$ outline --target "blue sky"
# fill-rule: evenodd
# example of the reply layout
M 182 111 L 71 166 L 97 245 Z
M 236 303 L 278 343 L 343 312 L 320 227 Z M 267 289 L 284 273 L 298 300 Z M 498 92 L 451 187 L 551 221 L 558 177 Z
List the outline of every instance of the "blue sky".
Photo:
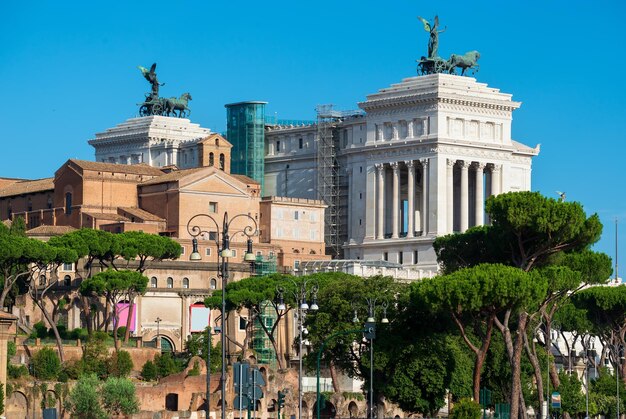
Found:
M 588 213 L 598 212 L 605 226 L 603 238 L 596 248 L 614 257 L 614 218 L 620 219 L 620 254 L 626 254 L 626 176 L 623 163 L 626 150 L 626 84 L 622 75 L 626 68 L 625 1 L 527 1 L 523 2 L 481 1 L 317 1 L 231 2 L 219 1 L 129 1 L 3 2 L 0 6 L 0 121 L 3 156 L 0 176 L 32 178 L 50 177 L 67 158 L 93 159 L 93 149 L 86 143 L 93 135 L 134 116 L 148 86 L 135 66 L 157 63 L 162 96 L 177 96 L 186 91 L 193 93 L 191 120 L 220 133 L 225 130 L 225 103 L 247 100 L 268 100 L 268 113 L 284 118 L 313 119 L 316 104 L 334 103 L 340 109 L 354 109 L 365 96 L 415 73 L 415 60 L 426 53 L 427 37 L 416 16 L 431 18 L 437 13 L 446 32 L 440 35 L 440 56 L 477 49 L 481 52 L 479 80 L 513 95 L 523 106 L 514 113 L 513 138 L 531 146 L 541 142 L 542 150 L 533 167 L 533 189 L 556 198 L 555 190 L 565 191 L 569 200 L 581 201 Z M 626 269 L 625 256 L 620 256 L 620 272 Z

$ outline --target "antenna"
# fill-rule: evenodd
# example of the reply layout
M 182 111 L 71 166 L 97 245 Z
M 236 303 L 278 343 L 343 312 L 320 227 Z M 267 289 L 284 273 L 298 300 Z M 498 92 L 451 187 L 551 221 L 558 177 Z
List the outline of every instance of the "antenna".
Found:
M 618 271 L 618 219 L 616 216 L 615 221 L 615 280 L 617 284 L 619 282 Z

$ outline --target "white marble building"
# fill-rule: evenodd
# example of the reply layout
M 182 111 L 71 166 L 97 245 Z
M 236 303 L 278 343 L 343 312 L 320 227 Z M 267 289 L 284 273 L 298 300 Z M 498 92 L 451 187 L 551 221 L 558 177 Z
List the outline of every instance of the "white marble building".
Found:
M 485 223 L 484 200 L 490 195 L 510 191 L 530 190 L 532 157 L 538 155 L 539 147 L 531 148 L 511 139 L 512 112 L 520 106 L 511 96 L 468 77 L 443 74 L 411 77 L 369 96 L 358 106 L 366 112 L 366 116 L 349 118 L 338 124 L 337 155 L 339 166 L 338 186 L 345 259 L 383 260 L 433 271 L 437 269 L 436 259 L 432 244 L 436 236 L 459 231 Z M 285 196 L 315 198 L 317 193 L 316 141 L 317 127 L 313 126 L 273 127 L 266 132 L 266 193 Z
M 187 119 L 161 116 L 130 118 L 125 122 L 96 135 L 95 139 L 91 139 L 88 143 L 94 147 L 96 161 L 123 164 L 145 163 L 152 166 L 159 167 L 174 165 L 182 169 L 195 167 L 199 167 L 199 160 L 197 142 L 211 135 L 210 129 L 203 128 Z

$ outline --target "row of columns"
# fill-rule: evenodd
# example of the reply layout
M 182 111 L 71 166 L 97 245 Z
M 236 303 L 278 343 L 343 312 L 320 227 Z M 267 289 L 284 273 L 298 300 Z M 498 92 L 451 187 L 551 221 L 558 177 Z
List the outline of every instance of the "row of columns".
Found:
M 377 178 L 376 235 L 376 239 L 384 239 L 385 213 L 385 164 L 376 164 Z M 400 211 L 400 162 L 390 162 L 393 174 L 392 191 L 392 238 L 399 238 L 400 232 L 400 221 L 399 217 Z M 414 227 L 416 170 L 417 168 L 416 161 L 404 161 L 407 170 L 408 202 L 408 216 L 407 237 L 409 238 L 414 237 Z M 422 234 L 425 235 L 427 231 L 428 215 L 427 209 L 428 205 L 428 158 L 419 160 L 422 176 L 422 183 L 423 187 L 422 196 L 422 209 L 421 214 Z
M 420 219 L 422 235 L 426 235 L 428 231 L 429 195 L 429 158 L 424 158 L 417 161 L 392 162 L 388 164 L 376 163 L 376 228 L 375 233 L 376 239 L 385 239 L 385 218 L 387 209 L 385 203 L 385 174 L 387 166 L 392 168 L 391 236 L 392 239 L 399 238 L 401 225 L 400 214 L 400 207 L 401 163 L 407 168 L 407 201 L 408 219 L 406 237 L 410 238 L 414 237 L 415 225 L 415 195 L 417 179 L 416 170 L 421 170 L 422 187 Z M 454 196 L 454 169 L 457 165 L 460 170 L 459 188 L 458 195 L 459 200 L 458 207 L 460 211 L 457 218 L 459 230 L 463 232 L 469 228 L 470 224 L 469 216 L 470 212 L 469 169 L 474 168 L 475 184 L 474 202 L 470 204 L 474 206 L 474 216 L 473 225 L 484 225 L 484 212 L 485 190 L 483 182 L 484 170 L 488 169 L 490 173 L 490 191 L 493 196 L 501 193 L 501 165 L 491 164 L 461 160 L 448 159 L 446 171 L 446 208 L 439 208 L 439 211 L 446 211 L 447 232 L 454 232 Z
M 421 118 L 405 121 L 399 121 L 391 123 L 390 126 L 392 131 L 389 140 L 396 140 L 402 138 L 412 138 L 427 134 L 429 129 L 428 124 L 428 118 Z M 376 124 L 376 141 L 382 141 L 386 139 L 385 130 L 388 125 L 382 124 Z M 400 133 L 401 126 L 404 132 Z

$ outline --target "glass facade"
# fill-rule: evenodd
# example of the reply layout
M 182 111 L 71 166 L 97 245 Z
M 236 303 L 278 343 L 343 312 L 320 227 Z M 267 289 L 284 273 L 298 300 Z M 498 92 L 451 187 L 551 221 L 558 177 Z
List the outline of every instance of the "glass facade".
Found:
M 245 175 L 257 181 L 261 184 L 262 197 L 264 193 L 264 158 L 265 152 L 264 148 L 265 116 L 265 106 L 268 102 L 251 101 L 229 104 L 225 105 L 227 112 L 227 139 L 233 146 L 231 153 L 231 173 Z

